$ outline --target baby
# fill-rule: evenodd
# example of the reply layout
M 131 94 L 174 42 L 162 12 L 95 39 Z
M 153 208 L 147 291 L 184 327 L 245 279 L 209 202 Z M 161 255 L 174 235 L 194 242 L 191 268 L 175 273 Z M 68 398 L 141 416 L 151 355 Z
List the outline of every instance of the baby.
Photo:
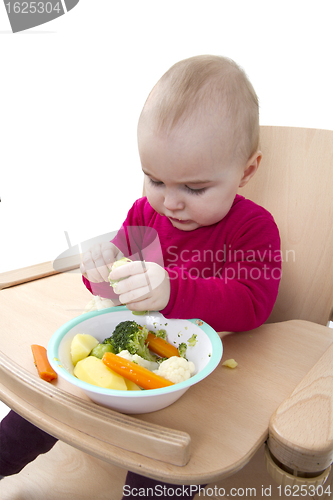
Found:
M 167 318 L 201 318 L 218 331 L 244 331 L 257 327 L 266 321 L 276 300 L 281 272 L 279 232 L 273 218 L 266 210 L 237 194 L 239 188 L 249 182 L 258 169 L 262 155 L 259 149 L 259 117 L 257 96 L 243 71 L 231 59 L 215 56 L 198 56 L 177 63 L 161 78 L 148 97 L 140 117 L 138 127 L 138 144 L 144 179 L 145 196 L 134 203 L 123 225 L 112 242 L 96 246 L 84 255 L 81 267 L 84 283 L 93 294 L 110 299 L 114 305 L 125 304 L 132 311 L 158 310 Z M 11 411 L 3 421 L 0 430 L 0 442 L 3 460 L 0 464 L 0 475 L 15 474 L 38 455 L 50 449 L 56 440 L 33 426 Z M 166 484 L 128 472 L 126 480 L 126 493 L 123 498 L 132 499 L 131 491 Z M 124 256 L 131 258 L 131 262 L 110 271 L 113 263 Z M 189 487 L 184 487 L 184 498 L 193 498 L 196 492 Z M 120 281 L 112 288 L 109 279 Z M 158 499 L 170 498 L 158 495 Z
M 243 71 L 232 60 L 216 56 L 197 56 L 177 63 L 161 78 L 148 97 L 140 117 L 138 127 L 138 146 L 144 178 L 145 197 L 135 202 L 118 234 L 111 243 L 97 246 L 83 256 L 82 270 L 84 283 L 93 294 L 112 299 L 115 305 L 123 302 L 132 311 L 159 310 L 166 318 L 184 318 L 199 317 L 218 331 L 241 331 L 257 327 L 266 321 L 276 300 L 281 273 L 279 232 L 271 215 L 261 207 L 237 194 L 239 188 L 247 184 L 257 171 L 262 155 L 259 149 L 259 124 L 258 101 L 254 90 Z M 113 290 L 108 281 L 111 267 L 114 261 L 124 256 L 132 258 L 134 253 L 138 259 L 114 270 L 109 277 L 113 280 L 121 280 Z M 159 235 L 152 246 L 152 234 Z

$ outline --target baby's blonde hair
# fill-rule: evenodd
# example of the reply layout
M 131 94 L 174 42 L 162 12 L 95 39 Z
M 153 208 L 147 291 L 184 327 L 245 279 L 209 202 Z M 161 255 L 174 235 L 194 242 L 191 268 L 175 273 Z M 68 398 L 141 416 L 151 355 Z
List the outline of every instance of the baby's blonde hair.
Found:
M 143 109 L 143 114 L 151 100 L 158 129 L 169 132 L 177 125 L 185 123 L 189 118 L 200 117 L 200 112 L 219 109 L 228 123 L 228 129 L 231 134 L 230 138 L 233 144 L 233 154 L 239 156 L 246 156 L 248 160 L 259 148 L 259 110 L 258 99 L 253 87 L 243 70 L 232 60 L 225 57 L 213 55 L 201 55 L 182 60 L 171 67 L 161 78 L 150 93 Z

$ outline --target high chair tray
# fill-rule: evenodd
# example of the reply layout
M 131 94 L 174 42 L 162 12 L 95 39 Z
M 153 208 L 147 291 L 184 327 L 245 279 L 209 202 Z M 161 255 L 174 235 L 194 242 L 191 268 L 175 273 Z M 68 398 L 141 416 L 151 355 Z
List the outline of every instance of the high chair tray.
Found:
M 130 416 L 124 415 L 92 403 L 81 392 L 62 380 L 48 383 L 39 379 L 34 365 L 30 346 L 34 343 L 46 346 L 53 333 L 67 321 L 81 314 L 92 295 L 83 287 L 80 273 L 71 271 L 52 275 L 12 286 L 0 290 L 0 318 L 1 328 L 0 351 L 0 399 L 17 412 L 41 428 L 65 442 L 96 457 L 125 469 L 168 482 L 180 484 L 196 484 L 209 483 L 232 475 L 247 463 L 267 438 L 270 416 L 290 394 L 333 342 L 333 333 L 331 329 L 305 321 L 291 321 L 262 326 L 254 331 L 236 333 L 221 332 L 224 350 L 222 362 L 233 357 L 239 364 L 234 370 L 221 365 L 206 379 L 190 389 L 175 403 L 166 409 L 147 414 Z

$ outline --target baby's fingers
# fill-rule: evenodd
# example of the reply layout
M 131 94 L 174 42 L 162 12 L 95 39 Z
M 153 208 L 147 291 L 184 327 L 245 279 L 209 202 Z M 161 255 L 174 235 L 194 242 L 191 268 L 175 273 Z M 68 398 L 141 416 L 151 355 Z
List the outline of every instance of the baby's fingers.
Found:
M 90 252 L 85 252 L 82 257 L 82 262 L 80 266 L 81 273 L 91 282 L 96 283 L 102 281 L 103 281 L 101 277 L 96 268 Z
M 102 245 L 97 245 L 91 249 L 91 257 L 94 263 L 96 269 L 100 276 L 99 281 L 108 281 L 108 277 L 110 271 L 105 260 L 110 258 L 110 252 L 108 248 L 106 248 Z
M 118 250 L 113 243 L 109 242 L 106 242 L 101 245 L 101 252 L 102 258 L 104 262 L 108 269 L 109 270 L 111 270 L 111 268 L 116 259 L 116 255 L 118 252 L 118 256 L 117 259 L 119 259 L 123 256 L 121 252 L 118 251 Z
M 113 287 L 116 294 L 121 295 L 127 294 L 135 291 L 137 297 L 137 290 L 141 290 L 146 287 L 149 291 L 149 285 L 147 273 L 142 273 L 140 274 L 136 274 L 128 277 L 117 282 Z M 143 292 L 146 293 L 148 292 Z
M 113 270 L 112 271 L 110 275 L 110 279 L 115 281 L 123 279 L 128 277 L 131 276 L 144 273 L 146 271 L 145 264 L 144 262 L 138 261 L 134 261 L 127 264 L 117 267 Z
M 108 277 L 109 271 L 104 262 L 100 246 L 98 244 L 90 250 L 84 253 L 82 257 L 82 263 L 80 267 L 82 273 L 89 281 L 97 283 L 103 281 L 107 281 Z
M 129 290 L 128 292 L 122 293 L 118 297 L 120 302 L 127 305 L 133 303 L 144 300 L 150 296 L 150 290 L 149 286 L 143 286 L 145 287 L 141 287 L 134 289 Z

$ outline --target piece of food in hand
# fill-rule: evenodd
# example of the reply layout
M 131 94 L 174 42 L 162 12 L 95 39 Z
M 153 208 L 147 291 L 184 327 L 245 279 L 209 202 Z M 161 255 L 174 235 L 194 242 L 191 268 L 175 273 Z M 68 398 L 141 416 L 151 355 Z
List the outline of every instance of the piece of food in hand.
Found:
M 35 365 L 37 369 L 40 378 L 45 381 L 49 382 L 57 378 L 57 374 L 52 368 L 48 360 L 47 355 L 47 351 L 45 347 L 39 345 L 33 344 L 31 347 Z
M 165 378 L 170 381 L 176 384 L 189 379 L 195 371 L 195 366 L 193 362 L 189 361 L 182 357 L 171 357 L 161 363 L 158 370 L 154 372 L 158 375 Z
M 87 334 L 76 334 L 72 340 L 70 349 L 71 357 L 74 367 L 77 363 L 77 362 L 85 358 L 89 355 L 93 348 L 99 344 L 98 340 L 91 335 Z
M 102 362 L 117 373 L 130 380 L 142 388 L 147 390 L 150 389 L 155 389 L 169 386 L 174 384 L 172 382 L 131 361 L 125 359 L 112 353 L 105 353 L 102 359 Z
M 127 390 L 127 386 L 123 377 L 106 366 L 103 361 L 93 356 L 89 356 L 79 361 L 78 361 L 74 369 L 74 375 L 79 379 L 93 385 L 104 388 L 118 390 Z
M 131 260 L 125 257 L 124 257 L 113 263 L 110 273 L 110 275 L 112 271 L 118 267 L 119 267 L 128 263 L 132 262 Z M 113 287 L 119 282 L 117 281 L 122 281 L 120 280 L 111 280 L 109 276 L 109 281 L 111 286 Z M 123 277 L 122 279 L 124 279 Z
M 146 342 L 150 350 L 156 354 L 164 358 L 164 357 L 169 358 L 173 356 L 181 356 L 177 348 L 166 340 L 161 337 L 156 336 L 150 331 L 147 336 Z

